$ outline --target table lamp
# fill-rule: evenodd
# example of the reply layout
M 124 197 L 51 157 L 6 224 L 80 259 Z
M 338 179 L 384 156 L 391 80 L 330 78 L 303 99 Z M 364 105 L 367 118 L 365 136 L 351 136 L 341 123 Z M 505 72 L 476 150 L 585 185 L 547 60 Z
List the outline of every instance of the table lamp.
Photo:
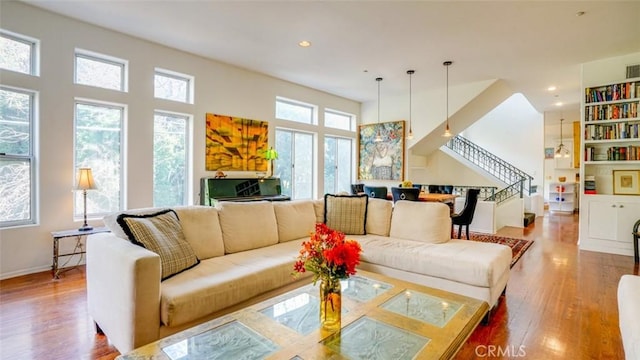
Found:
M 79 168 L 77 175 L 77 182 L 75 190 L 83 190 L 83 206 L 84 222 L 81 228 L 79 228 L 79 231 L 88 231 L 93 229 L 93 227 L 89 226 L 87 222 L 87 190 L 96 189 L 95 183 L 92 174 L 91 168 Z
M 273 160 L 278 159 L 278 153 L 272 147 L 265 151 L 265 159 L 270 161 L 271 173 L 270 177 L 271 176 L 273 176 L 274 169 Z

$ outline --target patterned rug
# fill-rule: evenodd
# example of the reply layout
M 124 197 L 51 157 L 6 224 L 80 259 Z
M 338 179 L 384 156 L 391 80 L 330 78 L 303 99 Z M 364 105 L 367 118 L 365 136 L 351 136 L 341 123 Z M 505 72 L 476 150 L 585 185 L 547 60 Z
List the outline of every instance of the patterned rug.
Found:
M 470 232 L 471 240 L 476 241 L 496 243 L 509 246 L 512 250 L 512 256 L 511 267 L 513 267 L 520 258 L 525 252 L 533 243 L 533 241 L 529 240 L 505 237 L 492 235 L 488 234 L 476 233 Z M 455 238 L 457 238 L 457 232 L 454 231 Z M 466 238 L 466 236 L 463 231 L 463 238 Z

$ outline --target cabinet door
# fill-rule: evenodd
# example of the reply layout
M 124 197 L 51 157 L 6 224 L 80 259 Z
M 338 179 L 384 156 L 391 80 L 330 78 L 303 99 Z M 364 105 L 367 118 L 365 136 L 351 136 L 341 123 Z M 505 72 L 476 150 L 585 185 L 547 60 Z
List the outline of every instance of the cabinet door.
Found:
M 618 204 L 618 240 L 627 243 L 632 243 L 633 236 L 632 235 L 633 226 L 636 221 L 640 219 L 640 204 L 634 203 L 622 202 Z
M 589 218 L 588 225 L 588 233 L 590 238 L 613 240 L 617 240 L 617 229 L 618 231 L 617 219 L 618 205 L 612 202 L 596 201 L 589 202 L 588 214 Z

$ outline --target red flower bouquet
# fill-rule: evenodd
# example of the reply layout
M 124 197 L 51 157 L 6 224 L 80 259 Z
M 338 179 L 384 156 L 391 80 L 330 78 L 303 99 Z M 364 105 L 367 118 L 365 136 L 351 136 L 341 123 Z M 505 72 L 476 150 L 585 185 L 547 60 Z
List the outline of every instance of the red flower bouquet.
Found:
M 301 251 L 294 266 L 295 272 L 300 273 L 310 271 L 314 273 L 313 282 L 316 283 L 318 279 L 334 280 L 339 279 L 344 279 L 356 273 L 356 267 L 359 263 L 361 250 L 360 244 L 354 240 L 345 240 L 345 235 L 341 232 L 331 229 L 321 222 L 315 225 L 315 232 L 311 234 L 310 239 L 303 242 Z

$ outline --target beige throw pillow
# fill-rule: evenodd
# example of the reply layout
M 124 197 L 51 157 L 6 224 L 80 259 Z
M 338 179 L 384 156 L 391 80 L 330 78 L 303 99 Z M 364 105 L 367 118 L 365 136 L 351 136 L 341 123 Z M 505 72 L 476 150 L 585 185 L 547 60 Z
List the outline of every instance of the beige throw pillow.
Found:
M 192 267 L 197 265 L 199 261 L 189 243 L 185 240 L 179 220 L 176 213 L 172 210 L 164 210 L 156 213 L 143 215 L 136 215 L 122 214 L 118 216 L 117 221 L 132 242 L 158 254 L 161 261 L 162 281 Z
M 314 230 L 316 222 L 316 218 L 313 201 L 308 200 L 294 201 L 273 202 L 277 222 L 279 238 L 279 242 L 285 242 L 300 239 L 309 236 Z
M 339 195 L 325 194 L 325 201 L 324 223 L 330 228 L 344 233 L 348 235 L 362 235 L 366 234 L 365 226 L 366 222 L 368 199 L 368 195 Z
M 431 202 L 403 201 L 399 201 L 395 203 L 392 216 L 390 232 L 390 237 L 419 241 L 427 243 L 444 243 L 449 241 L 451 236 L 451 221 L 449 207 L 443 203 Z

